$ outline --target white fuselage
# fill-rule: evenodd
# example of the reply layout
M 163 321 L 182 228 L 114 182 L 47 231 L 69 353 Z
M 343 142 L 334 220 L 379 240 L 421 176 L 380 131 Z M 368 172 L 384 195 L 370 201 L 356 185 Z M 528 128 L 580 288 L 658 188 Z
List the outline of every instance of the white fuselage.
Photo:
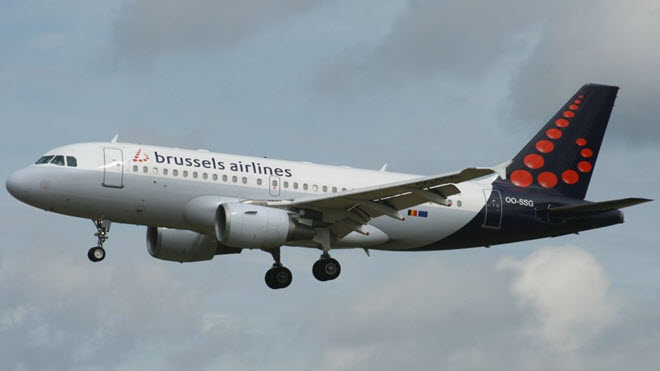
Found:
M 53 212 L 91 219 L 104 218 L 114 222 L 192 230 L 208 234 L 213 233 L 185 211 L 198 200 L 214 197 L 220 202 L 251 200 L 290 200 L 313 195 L 334 193 L 414 178 L 417 175 L 262 158 L 216 153 L 203 150 L 191 150 L 124 143 L 81 143 L 57 148 L 45 154 L 75 157 L 77 163 L 75 167 L 55 164 L 32 165 L 22 170 L 14 177 L 23 184 L 20 193 L 14 196 L 29 204 Z M 415 206 L 414 210 L 427 212 L 427 217 L 411 216 L 402 221 L 386 217 L 374 218 L 369 224 L 384 232 L 389 240 L 370 240 L 354 232 L 338 242 L 337 247 L 365 247 L 390 250 L 403 250 L 423 246 L 443 239 L 463 227 L 482 210 L 496 175 L 485 179 L 457 184 L 461 193 L 450 197 L 453 206 L 448 207 L 430 203 Z

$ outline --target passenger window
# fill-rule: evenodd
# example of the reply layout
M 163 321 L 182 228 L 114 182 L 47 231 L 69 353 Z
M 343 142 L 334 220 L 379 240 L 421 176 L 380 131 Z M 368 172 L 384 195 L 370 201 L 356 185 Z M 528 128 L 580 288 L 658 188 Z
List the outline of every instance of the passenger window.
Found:
M 236 183 L 238 179 L 237 176 L 233 176 L 232 178 L 232 182 L 235 183 Z
M 65 164 L 64 156 L 58 155 L 57 157 L 56 155 L 50 163 L 55 165 L 64 166 Z
M 187 177 L 188 175 L 188 171 L 184 170 L 182 174 L 183 174 L 183 177 Z
M 278 181 L 277 180 L 273 180 L 272 182 L 272 186 L 276 188 L 278 184 Z
M 71 156 L 66 156 L 67 166 L 72 167 L 77 167 L 77 161 L 75 157 Z
M 225 183 L 228 179 L 227 175 L 223 175 L 222 178 L 222 179 Z
M 168 173 L 168 169 L 166 168 L 164 169 L 163 170 L 163 175 L 167 175 Z
M 328 189 L 327 186 L 323 186 L 322 188 L 323 192 L 327 192 Z
M 204 178 L 202 179 L 206 179 L 204 180 L 208 179 L 208 177 L 207 173 L 203 173 L 202 177 Z
M 143 173 L 147 173 L 148 171 L 148 167 L 144 166 L 143 169 Z
M 218 176 L 217 174 L 213 174 L 212 177 L 213 180 L 216 181 L 218 180 Z
M 347 189 L 346 188 L 342 188 L 342 191 L 346 191 Z
M 283 187 L 286 188 L 288 188 L 289 187 L 289 183 L 286 181 L 283 182 Z
M 197 172 L 193 172 L 192 174 L 193 178 L 197 178 L 198 177 L 198 173 Z
M 173 172 L 173 176 L 176 176 L 174 177 L 178 176 L 178 170 L 174 169 Z
M 44 156 L 39 159 L 35 164 L 45 164 L 50 162 L 50 161 L 54 156 L 52 155 L 50 156 Z
M 242 183 L 245 184 L 247 183 L 247 178 L 246 177 L 242 177 Z
M 304 183 L 306 184 L 303 184 L 303 188 L 306 192 L 308 189 L 308 184 Z
M 337 187 L 332 187 L 332 192 L 335 193 L 337 192 Z
M 318 192 L 318 185 L 314 184 L 313 186 L 313 190 L 314 192 Z
M 153 169 L 153 174 L 156 175 L 158 174 L 158 170 L 155 166 Z
M 296 189 L 298 189 L 298 183 L 296 182 L 293 183 L 293 188 Z
M 259 178 L 257 180 L 257 185 L 262 185 L 262 180 L 263 179 Z
M 136 172 L 138 172 L 138 166 L 136 165 L 133 166 L 133 171 Z

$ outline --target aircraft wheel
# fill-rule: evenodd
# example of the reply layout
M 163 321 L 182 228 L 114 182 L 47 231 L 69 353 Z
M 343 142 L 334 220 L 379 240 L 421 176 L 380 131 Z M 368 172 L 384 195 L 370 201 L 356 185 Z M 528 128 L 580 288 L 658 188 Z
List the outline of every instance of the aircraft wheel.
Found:
M 97 246 L 89 249 L 88 254 L 88 258 L 93 262 L 97 262 L 101 261 L 105 258 L 106 254 L 105 250 L 101 247 Z
M 268 287 L 272 289 L 280 289 L 288 287 L 292 281 L 292 273 L 288 268 L 284 267 L 276 267 L 268 270 L 265 276 L 265 281 Z
M 325 281 L 332 280 L 336 279 L 339 275 L 341 271 L 341 267 L 338 261 L 334 259 L 330 258 L 324 258 L 319 260 L 314 264 L 313 269 L 313 274 L 316 279 L 320 281 Z

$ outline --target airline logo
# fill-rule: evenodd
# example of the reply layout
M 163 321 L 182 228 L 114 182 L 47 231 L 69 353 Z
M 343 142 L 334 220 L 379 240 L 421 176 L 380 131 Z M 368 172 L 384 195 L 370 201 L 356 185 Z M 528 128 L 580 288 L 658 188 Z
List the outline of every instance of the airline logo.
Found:
M 408 216 L 418 217 L 422 217 L 424 218 L 428 217 L 428 211 L 418 210 L 411 209 L 409 210 L 408 211 Z
M 141 153 L 142 149 L 141 147 L 136 153 L 132 161 L 135 162 L 145 162 L 149 160 L 149 156 L 145 153 L 143 154 Z
M 236 162 L 227 162 L 211 157 L 206 159 L 166 155 L 154 152 L 155 159 L 157 164 L 165 163 L 169 165 L 175 165 L 200 168 L 223 170 L 227 169 L 233 172 L 263 175 L 276 176 L 292 177 L 292 169 L 288 168 L 283 168 L 271 166 L 257 162 L 244 163 L 240 160 Z

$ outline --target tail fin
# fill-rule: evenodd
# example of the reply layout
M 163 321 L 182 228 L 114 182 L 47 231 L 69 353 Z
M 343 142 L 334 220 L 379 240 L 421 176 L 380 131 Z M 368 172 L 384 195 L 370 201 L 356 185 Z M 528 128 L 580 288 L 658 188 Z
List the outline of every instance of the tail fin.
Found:
M 581 199 L 585 197 L 617 93 L 619 87 L 591 84 L 582 86 L 568 101 L 515 157 L 507 168 L 507 178 L 518 187 L 536 187 L 556 190 L 567 196 Z

